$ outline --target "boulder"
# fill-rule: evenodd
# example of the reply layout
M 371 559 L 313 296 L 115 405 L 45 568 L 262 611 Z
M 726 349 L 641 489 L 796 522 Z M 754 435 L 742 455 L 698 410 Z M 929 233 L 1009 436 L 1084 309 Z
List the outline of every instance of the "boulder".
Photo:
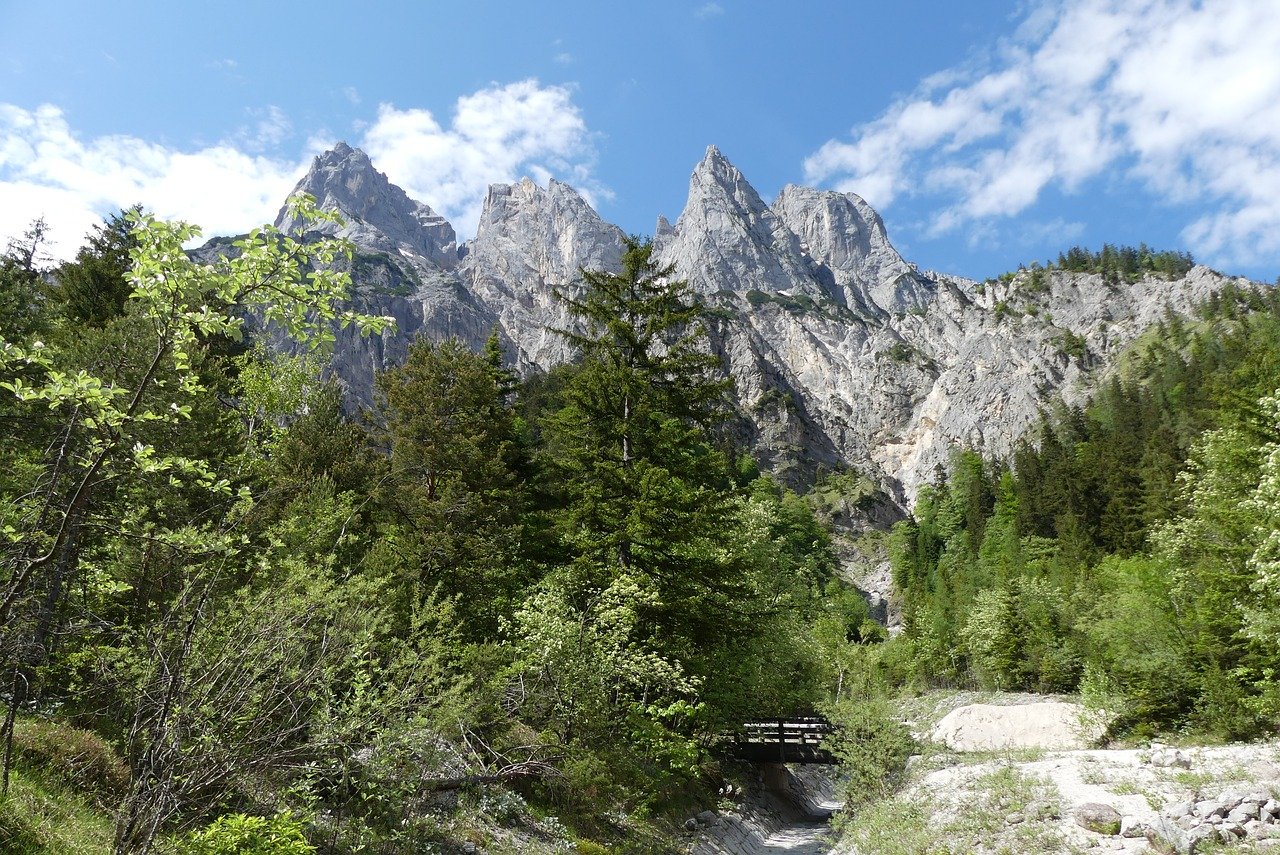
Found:
M 1087 830 L 1098 834 L 1109 835 L 1116 835 L 1120 833 L 1122 817 L 1112 806 L 1100 803 L 1086 803 L 1077 807 L 1074 812 L 1074 818 L 1077 824 Z
M 1249 802 L 1242 802 L 1240 805 L 1230 811 L 1226 817 L 1229 821 L 1243 825 L 1251 820 L 1255 820 L 1259 818 L 1259 805 Z
M 1080 705 L 1060 702 L 1040 702 L 1007 706 L 975 704 L 957 708 L 946 715 L 934 728 L 930 738 L 956 751 L 976 751 L 1015 748 L 1036 748 L 1058 750 L 1069 750 L 1085 748 L 1100 738 L 1102 730 L 1098 725 L 1082 726 L 1084 709 Z
M 1166 855 L 1188 855 L 1194 851 L 1195 845 L 1192 841 L 1191 833 L 1180 828 L 1175 823 L 1164 817 L 1158 817 L 1146 827 L 1145 836 L 1150 846 L 1155 850 Z
M 1227 810 L 1226 806 L 1219 801 L 1215 800 L 1204 800 L 1195 803 L 1194 807 L 1194 811 L 1198 816 L 1206 818 L 1213 817 L 1225 817 Z
M 1130 815 L 1122 816 L 1119 832 L 1122 837 L 1129 838 L 1140 838 L 1144 836 L 1144 827 L 1141 821 L 1137 817 Z

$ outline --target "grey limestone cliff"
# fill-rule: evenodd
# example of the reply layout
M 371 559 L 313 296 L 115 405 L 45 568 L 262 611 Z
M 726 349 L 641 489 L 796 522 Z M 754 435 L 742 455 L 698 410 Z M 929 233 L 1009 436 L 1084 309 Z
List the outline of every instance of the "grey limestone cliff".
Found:
M 545 190 L 526 178 L 515 185 L 494 185 L 489 188 L 476 236 L 464 246 L 464 257 L 457 272 L 468 288 L 493 314 L 505 338 L 511 344 L 513 361 L 522 369 L 545 369 L 571 359 L 573 354 L 565 338 L 554 331 L 571 327 L 572 321 L 557 293 L 577 294 L 581 269 L 618 271 L 625 237 L 620 229 L 604 221 L 572 187 L 552 179 Z
M 1108 285 L 1101 276 L 1057 271 L 1026 272 L 989 284 L 917 269 L 894 249 L 879 215 L 857 195 L 787 186 L 769 206 L 725 156 L 712 146 L 690 176 L 688 200 L 675 225 L 659 218 L 655 241 L 659 260 L 690 281 L 712 309 L 710 344 L 735 380 L 743 438 L 763 464 L 796 483 L 810 482 L 820 469 L 860 468 L 901 504 L 908 504 L 962 445 L 1003 455 L 1038 422 L 1041 409 L 1056 396 L 1078 401 L 1123 347 L 1167 312 L 1185 313 L 1232 280 L 1200 266 L 1175 281 L 1152 276 L 1132 284 Z M 545 189 L 529 181 L 490 187 L 476 236 L 458 248 L 450 224 L 388 182 L 360 151 L 341 144 L 318 159 L 298 186 L 347 218 L 341 233 L 356 242 L 356 301 L 363 310 L 397 318 L 397 330 L 376 340 L 340 339 L 333 368 L 357 399 L 369 400 L 373 372 L 400 359 L 412 338 L 456 336 L 476 347 L 496 328 L 520 371 L 545 370 L 574 356 L 557 330 L 572 322 L 555 294 L 579 288 L 580 269 L 617 270 L 625 238 L 568 185 L 552 180 Z

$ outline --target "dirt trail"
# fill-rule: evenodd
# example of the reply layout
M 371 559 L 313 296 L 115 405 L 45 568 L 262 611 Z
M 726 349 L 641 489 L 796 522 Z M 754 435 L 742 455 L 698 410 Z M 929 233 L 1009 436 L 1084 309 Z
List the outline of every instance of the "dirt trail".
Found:
M 830 829 L 826 821 L 816 822 L 800 823 L 785 829 L 771 836 L 763 842 L 760 855 L 780 855 L 785 852 L 789 855 L 829 855 L 833 850 L 832 845 L 826 841 Z

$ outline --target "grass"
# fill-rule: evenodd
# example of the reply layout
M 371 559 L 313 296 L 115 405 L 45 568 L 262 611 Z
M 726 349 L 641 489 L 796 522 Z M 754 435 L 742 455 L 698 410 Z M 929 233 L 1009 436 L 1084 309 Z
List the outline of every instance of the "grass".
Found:
M 1056 827 L 1043 821 L 1059 814 L 1057 789 L 1049 781 L 1021 773 L 1011 761 L 998 764 L 961 785 L 950 786 L 951 796 L 942 796 L 937 792 L 910 792 L 872 804 L 842 823 L 846 842 L 852 842 L 858 851 L 892 855 L 948 855 L 973 852 L 1016 853 L 1066 850 L 1066 842 Z
M 0 851 L 9 855 L 94 855 L 111 853 L 113 838 L 113 822 L 111 816 L 80 794 L 73 791 L 47 773 L 16 768 L 11 778 L 8 798 L 0 802 Z

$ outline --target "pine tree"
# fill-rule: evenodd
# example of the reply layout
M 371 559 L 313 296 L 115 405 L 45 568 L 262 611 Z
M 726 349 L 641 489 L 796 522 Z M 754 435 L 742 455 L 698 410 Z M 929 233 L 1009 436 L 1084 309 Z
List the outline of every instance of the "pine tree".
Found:
M 475 354 L 455 338 L 438 344 L 422 339 L 413 345 L 404 364 L 379 376 L 377 382 L 390 457 L 390 474 L 380 494 L 397 527 L 399 543 L 419 569 L 413 584 L 419 598 L 431 595 L 438 587 L 443 595 L 454 597 L 468 637 L 487 640 L 495 637 L 499 621 L 520 587 L 520 571 L 512 557 L 523 493 L 517 473 L 514 416 L 505 401 L 507 381 L 492 354 Z
M 581 331 L 564 333 L 583 356 L 561 393 L 562 405 L 543 426 L 546 463 L 559 492 L 559 508 L 551 512 L 560 540 L 561 558 L 516 617 L 528 664 L 556 689 L 550 704 L 560 740 L 631 746 L 629 757 L 681 768 L 695 753 L 690 715 L 727 715 L 703 694 L 706 676 L 733 662 L 731 648 L 754 663 L 761 618 L 778 605 L 760 602 L 733 538 L 742 501 L 736 494 L 732 457 L 716 445 L 714 430 L 723 418 L 727 383 L 717 376 L 718 360 L 710 353 L 690 287 L 654 261 L 652 244 L 628 240 L 620 273 L 584 272 L 582 296 L 565 298 Z M 617 740 L 618 726 L 625 726 L 628 739 Z
M 706 539 L 713 538 L 728 508 L 722 495 L 733 481 L 729 458 L 715 446 L 713 430 L 723 418 L 727 382 L 715 376 L 718 360 L 704 347 L 705 335 L 687 283 L 672 279 L 673 270 L 659 267 L 652 258 L 652 244 L 628 241 L 621 273 L 584 272 L 585 296 L 567 301 L 586 331 L 566 334 L 583 354 L 582 368 L 565 389 L 566 406 L 555 417 L 551 442 L 554 459 L 569 497 L 568 518 L 576 553 L 599 567 L 637 573 L 687 595 L 701 587 L 715 584 L 723 569 L 703 554 Z

